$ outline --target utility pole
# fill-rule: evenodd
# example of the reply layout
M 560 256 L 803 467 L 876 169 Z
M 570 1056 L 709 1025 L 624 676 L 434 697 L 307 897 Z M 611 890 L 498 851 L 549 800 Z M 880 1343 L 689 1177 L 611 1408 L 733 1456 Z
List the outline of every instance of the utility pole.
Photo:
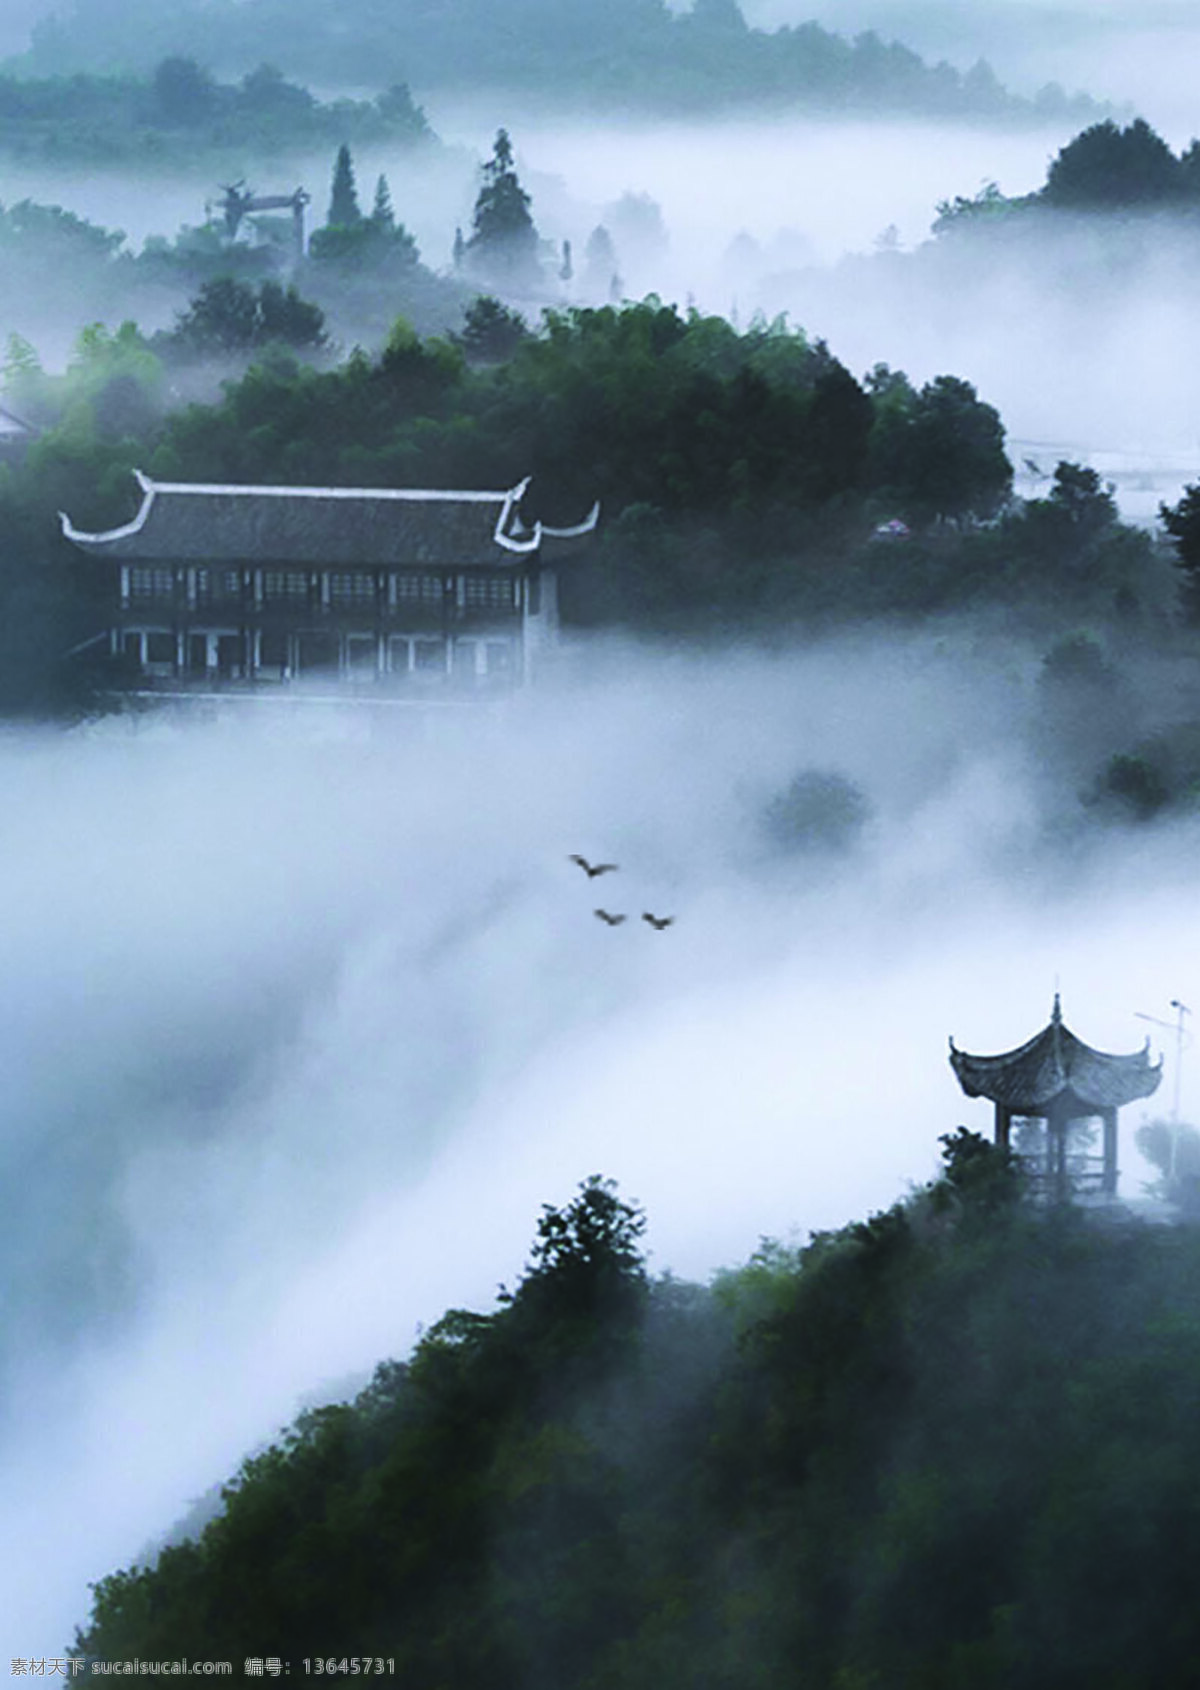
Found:
M 1177 1155 L 1180 1120 L 1182 1063 L 1183 1052 L 1190 1042 L 1185 1027 L 1185 1017 L 1193 1012 L 1182 1000 L 1172 999 L 1169 1006 L 1177 1012 L 1175 1022 L 1167 1022 L 1141 1012 L 1135 1012 L 1137 1017 L 1174 1033 L 1176 1046 L 1172 1109 L 1170 1119 L 1170 1151 L 1168 1171 L 1168 1182 L 1173 1186 L 1176 1176 Z

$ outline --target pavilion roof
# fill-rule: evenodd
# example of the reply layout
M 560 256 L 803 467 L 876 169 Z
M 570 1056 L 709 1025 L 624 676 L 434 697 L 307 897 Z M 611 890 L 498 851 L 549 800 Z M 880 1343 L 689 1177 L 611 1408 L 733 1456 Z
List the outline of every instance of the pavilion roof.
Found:
M 529 480 L 505 491 L 377 489 L 157 482 L 135 471 L 144 499 L 133 521 L 105 532 L 81 532 L 60 512 L 64 536 L 87 552 L 123 561 L 195 563 L 249 563 L 328 567 L 384 567 L 435 568 L 479 565 L 510 566 L 524 558 L 533 562 L 545 537 L 559 542 L 592 531 L 598 518 L 598 506 L 576 527 L 561 529 L 523 523 L 518 509 Z
M 1082 1041 L 1063 1024 L 1059 997 L 1056 993 L 1051 1020 L 1041 1032 L 1020 1047 L 999 1055 L 977 1056 L 958 1050 L 950 1039 L 950 1062 L 967 1096 L 989 1098 L 1017 1114 L 1042 1114 L 1053 1101 L 1065 1098 L 1068 1104 L 1084 1106 L 1085 1112 L 1121 1106 L 1152 1094 L 1160 1083 L 1163 1064 L 1150 1061 L 1148 1038 L 1142 1050 L 1126 1055 L 1098 1051 Z

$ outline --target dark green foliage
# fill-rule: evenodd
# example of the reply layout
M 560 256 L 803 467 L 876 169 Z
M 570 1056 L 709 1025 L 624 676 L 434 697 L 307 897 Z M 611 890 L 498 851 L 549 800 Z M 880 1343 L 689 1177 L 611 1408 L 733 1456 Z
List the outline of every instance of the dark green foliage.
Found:
M 386 177 L 381 175 L 377 181 L 371 216 L 364 218 L 359 205 L 349 147 L 341 147 L 335 160 L 328 224 L 314 231 L 309 242 L 309 256 L 317 268 L 331 268 L 343 280 L 355 275 L 380 283 L 395 282 L 410 276 L 419 267 L 420 259 L 416 241 L 403 224 L 397 222 Z
M 512 287 L 534 286 L 539 279 L 538 238 L 530 210 L 530 197 L 521 186 L 514 165 L 512 146 L 507 132 L 502 128 L 497 134 L 492 158 L 482 166 L 483 179 L 474 208 L 471 236 L 466 243 L 464 256 L 470 268 L 479 274 Z
M 1062 221 L 1065 213 L 1087 216 L 1120 214 L 1118 224 L 1139 213 L 1154 214 L 1190 212 L 1200 205 L 1200 143 L 1195 142 L 1180 156 L 1140 117 L 1122 129 L 1109 119 L 1092 125 L 1067 144 L 1051 163 L 1042 190 L 1016 198 L 1005 197 L 994 182 L 987 184 L 975 197 L 939 202 L 934 234 L 970 237 L 975 240 L 1002 239 L 1028 230 L 1048 232 L 1055 225 L 1046 218 Z
M 783 792 L 771 801 L 763 814 L 763 831 L 771 848 L 783 853 L 846 852 L 856 844 L 870 814 L 870 806 L 865 796 L 853 782 L 835 771 L 811 769 L 798 774 Z
M 179 126 L 191 128 L 201 125 L 213 116 L 219 98 L 217 88 L 212 76 L 192 59 L 178 56 L 165 59 L 158 66 L 153 79 L 153 108 L 155 120 L 164 127 Z
M 339 148 L 335 162 L 327 224 L 336 228 L 352 228 L 360 222 L 362 214 L 358 203 L 356 186 L 350 149 L 344 144 Z
M 358 204 L 349 150 L 343 147 L 337 156 L 329 222 L 311 234 L 305 282 L 347 337 L 378 344 L 400 308 L 424 321 L 446 323 L 454 318 L 461 290 L 436 278 L 422 266 L 416 241 L 403 223 L 397 222 L 386 177 L 378 177 L 371 214 L 363 217 Z
M 1053 512 L 1061 517 L 1064 523 L 1077 532 L 1088 535 L 1115 524 L 1119 518 L 1112 485 L 1102 486 L 1098 473 L 1092 468 L 1061 460 L 1056 467 L 1048 502 Z
M 540 1319 L 550 1312 L 558 1319 L 608 1326 L 637 1314 L 645 1298 L 646 1280 L 639 1240 L 647 1227 L 643 1212 L 618 1197 L 615 1183 L 596 1174 L 584 1182 L 579 1195 L 564 1211 L 546 1204 L 539 1221 L 532 1259 L 515 1302 L 535 1305 Z
M 546 1208 L 528 1275 L 491 1316 L 452 1310 L 424 1337 L 407 1364 L 385 1363 L 354 1404 L 306 1413 L 276 1446 L 245 1462 L 217 1520 L 146 1567 L 103 1578 L 78 1647 L 99 1658 L 228 1655 L 383 1654 L 414 1690 L 541 1690 L 841 1690 L 869 1686 L 900 1690 L 1191 1690 L 1200 1632 L 1188 1579 L 1200 1539 L 1194 1428 L 1200 1405 L 1200 1327 L 1193 1305 L 1200 1250 L 1197 1230 L 1088 1225 L 1078 1213 L 1026 1205 L 1008 1158 L 964 1128 L 943 1136 L 944 1177 L 895 1208 L 789 1251 L 771 1242 L 708 1289 L 643 1276 L 640 1214 L 596 1178 L 563 1210 Z
M 1160 506 L 1160 518 L 1174 543 L 1178 567 L 1182 576 L 1181 598 L 1185 613 L 1191 622 L 1200 624 L 1200 484 L 1193 484 L 1186 487 L 1180 500 L 1174 507 Z
M 1051 686 L 1083 687 L 1098 690 L 1109 689 L 1117 679 L 1098 641 L 1091 634 L 1077 633 L 1065 637 L 1056 643 L 1043 660 L 1041 676 L 1043 684 Z
M 264 62 L 243 78 L 240 87 L 246 103 L 257 113 L 276 121 L 288 120 L 301 121 L 309 119 L 317 103 L 314 96 L 306 89 L 288 81 L 275 65 Z
M 958 1127 L 954 1133 L 941 1135 L 939 1141 L 943 1147 L 944 1179 L 946 1190 L 966 1206 L 990 1213 L 1014 1204 L 1023 1193 L 1020 1166 L 1015 1155 L 965 1127 Z
M 1091 470 L 1061 465 L 1051 495 L 975 531 L 971 512 L 985 513 L 1008 476 L 995 413 L 967 385 L 946 377 L 917 393 L 903 375 L 878 366 L 863 389 L 827 349 L 779 321 L 738 333 L 728 322 L 646 300 L 641 305 L 548 312 L 537 334 L 495 301 L 476 300 L 458 337 L 422 339 L 408 319 L 395 319 L 377 360 L 357 351 L 338 368 L 315 369 L 286 352 L 327 359 L 319 282 L 377 312 L 394 294 L 389 272 L 315 261 L 305 269 L 303 293 L 277 282 L 215 277 L 200 285 L 174 331 L 147 344 L 132 326 L 86 333 L 86 355 L 66 384 L 44 376 L 30 345 L 14 340 L 4 374 L 12 407 L 49 431 L 39 449 L 9 474 L 41 555 L 52 542 L 61 508 L 84 526 L 108 526 L 131 517 L 133 463 L 164 479 L 334 485 L 512 486 L 532 473 L 523 514 L 555 524 L 576 522 L 600 499 L 603 524 L 562 578 L 566 621 L 687 632 L 746 629 L 772 636 L 799 621 L 841 624 L 873 615 L 924 616 L 947 607 L 998 603 L 1027 610 L 1040 626 L 1126 626 L 1134 615 L 1148 634 L 1169 573 L 1146 537 L 1121 526 Z M 1127 752 L 1136 733 L 1119 688 L 1102 684 L 1083 697 L 1046 696 L 1058 739 L 1067 720 L 1081 724 L 1070 789 L 1081 791 L 1112 751 Z M 193 405 L 164 419 L 161 359 L 246 371 L 213 405 Z M 900 499 L 918 524 L 909 538 L 879 546 L 870 537 Z M 1191 747 L 1171 745 L 1172 803 L 1200 778 Z M 350 236 L 389 239 L 383 217 L 364 218 Z M 957 518 L 922 530 L 918 513 L 941 505 Z M 419 304 L 427 273 L 415 266 L 410 285 Z M 945 451 L 932 467 L 924 456 L 940 438 Z M 813 818 L 790 829 L 794 848 Z M 849 842 L 853 815 L 837 837 Z
M 1171 796 L 1168 784 L 1152 758 L 1144 754 L 1119 753 L 1110 758 L 1097 785 L 1094 801 L 1113 812 L 1122 813 L 1137 821 L 1149 821 L 1165 808 Z
M 1122 130 L 1110 120 L 1089 127 L 1061 150 L 1050 166 L 1043 194 L 1046 202 L 1058 208 L 1095 209 L 1133 208 L 1169 203 L 1179 195 L 1181 183 L 1179 162 L 1167 144 L 1140 117 Z
M 872 444 L 874 474 L 893 506 L 910 520 L 926 523 L 934 519 L 993 515 L 1011 491 L 1012 471 L 1004 451 L 1004 430 L 996 410 L 979 402 L 974 387 L 954 376 L 940 376 L 916 393 L 891 393 L 878 414 Z
M 799 616 L 922 615 L 949 606 L 997 600 L 1053 609 L 1055 617 L 1129 618 L 1161 591 L 1149 539 L 1108 520 L 1110 504 L 1085 471 L 1068 466 L 1053 497 L 1005 514 L 992 530 L 973 531 L 1009 485 L 999 420 L 967 384 L 945 377 L 917 393 L 899 373 L 877 369 L 864 390 L 824 347 L 782 324 L 756 324 L 741 335 L 722 319 L 681 313 L 652 298 L 638 305 L 550 312 L 538 334 L 520 335 L 500 306 L 476 305 L 453 348 L 404 330 L 376 365 L 358 359 L 316 382 L 258 378 L 212 411 L 181 416 L 170 425 L 170 463 L 204 479 L 339 479 L 351 484 L 511 485 L 532 472 L 529 516 L 573 523 L 600 498 L 605 517 L 599 537 L 564 581 L 564 610 L 571 621 L 652 626 L 775 625 Z M 913 537 L 886 548 L 866 543 L 876 522 L 901 511 L 913 520 Z M 924 527 L 940 507 L 952 520 Z
M 1103 769 L 1116 750 L 1126 751 L 1139 732 L 1137 701 L 1122 672 L 1093 632 L 1074 631 L 1059 638 L 1047 652 L 1038 675 L 1035 728 L 1043 769 L 1053 774 L 1061 790 L 1079 795 L 1093 819 L 1123 819 L 1128 813 L 1122 802 L 1112 803 L 1102 797 Z
M 480 295 L 475 298 L 465 312 L 463 329 L 454 338 L 471 364 L 481 365 L 505 362 L 512 356 L 520 342 L 529 335 L 529 329 L 521 315 L 490 295 Z
M 98 77 L 91 62 L 70 78 L 35 80 L 0 77 L 0 151 L 54 163 L 86 162 L 92 169 L 135 163 L 142 171 L 164 166 L 194 165 L 203 153 L 218 158 L 244 154 L 247 148 L 271 152 L 331 145 L 339 141 L 407 147 L 433 140 L 422 110 L 413 103 L 407 87 L 399 82 L 374 100 L 320 102 L 305 88 L 287 80 L 273 63 L 264 63 L 236 84 L 219 83 L 195 57 L 172 52 L 143 81 L 127 75 Z M 361 80 L 379 85 L 374 70 Z
M 250 285 L 226 276 L 205 284 L 186 312 L 180 315 L 175 329 L 160 342 L 164 351 L 198 358 L 249 352 L 270 344 L 282 344 L 297 350 L 317 350 L 325 343 L 324 314 L 316 305 L 302 299 L 293 285 L 285 289 L 276 281 L 265 281 L 257 291 Z
M 381 174 L 377 180 L 370 221 L 383 233 L 390 233 L 394 231 L 396 223 L 388 181 L 385 175 Z
M 260 287 L 258 300 L 259 338 L 262 343 L 278 343 L 297 349 L 313 350 L 325 345 L 324 315 L 316 305 L 301 298 L 295 286 L 282 287 L 278 282 L 266 281 Z
M 936 208 L 937 216 L 933 225 L 933 232 L 938 236 L 967 226 L 975 233 L 982 227 L 994 226 L 1011 215 L 1015 207 L 1021 203 L 1010 200 L 1003 195 L 995 182 L 988 182 L 974 197 L 956 196 L 953 200 L 939 201 Z

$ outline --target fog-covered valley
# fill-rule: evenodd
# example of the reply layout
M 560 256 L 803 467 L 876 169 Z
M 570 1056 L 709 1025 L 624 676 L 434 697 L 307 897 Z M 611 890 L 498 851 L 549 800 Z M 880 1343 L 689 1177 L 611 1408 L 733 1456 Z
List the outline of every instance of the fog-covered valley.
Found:
M 975 195 L 991 180 L 1009 197 L 1035 192 L 1070 132 L 1060 128 L 1017 133 L 903 123 L 787 121 L 612 127 L 598 146 L 591 126 L 535 117 L 514 128 L 519 165 L 547 251 L 547 282 L 539 296 L 517 299 L 531 321 L 542 305 L 602 301 L 612 290 L 588 279 L 583 254 L 596 226 L 613 227 L 619 294 L 634 299 L 651 293 L 740 321 L 780 316 L 820 338 L 859 376 L 881 361 L 921 382 L 950 371 L 972 382 L 1005 419 L 1017 465 L 1029 456 L 1048 471 L 1060 457 L 1103 464 L 1132 520 L 1153 522 L 1159 502 L 1177 500 L 1199 448 L 1190 378 L 1198 330 L 1190 286 L 1197 237 L 1174 217 L 1146 218 L 1124 232 L 1101 217 L 988 242 L 930 237 L 937 204 Z M 469 227 L 479 159 L 497 128 L 512 122 L 511 103 L 499 98 L 469 109 L 449 101 L 428 114 L 448 147 L 412 158 L 393 148 L 365 147 L 354 158 L 363 191 L 385 172 L 397 211 L 431 270 L 449 273 L 455 228 Z M 136 185 L 112 174 L 55 174 L 15 162 L 6 173 L 9 204 L 27 196 L 126 232 L 128 248 L 201 222 L 219 199 L 217 182 L 157 176 Z M 134 315 L 145 330 L 170 329 L 185 301 L 179 290 L 147 282 L 132 293 L 115 277 L 88 295 L 64 271 L 40 294 L 25 287 L 9 303 L 8 326 L 31 340 L 51 366 L 65 361 L 80 321 Z M 290 192 L 297 181 L 313 195 L 311 225 L 324 218 L 332 159 L 314 154 L 253 171 L 257 191 Z M 461 308 L 449 294 L 444 302 L 416 307 L 421 326 L 454 328 Z M 369 332 L 354 315 L 340 321 L 335 305 L 329 328 L 343 349 Z M 575 252 L 574 278 L 564 283 L 553 276 L 564 240 Z
M 763 1232 L 788 1239 L 888 1204 L 933 1172 L 937 1135 L 987 1112 L 962 1098 L 944 1057 L 948 1033 L 968 1048 L 1009 1048 L 1042 1025 L 1057 986 L 1073 1024 L 1102 1048 L 1136 1049 L 1144 1030 L 1132 1013 L 1193 992 L 1196 926 L 1188 914 L 1197 822 L 1187 816 L 1149 830 L 1085 804 L 1106 737 L 1041 680 L 1044 650 L 950 624 L 918 636 L 876 631 L 773 655 L 611 648 L 580 659 L 574 682 L 488 721 L 363 732 L 345 717 L 325 744 L 240 716 L 207 726 L 149 722 L 7 740 L 4 926 L 9 942 L 4 1179 L 22 1197 L 5 1236 L 4 1588 L 21 1650 L 57 1652 L 86 1607 L 85 1581 L 132 1557 L 309 1397 L 405 1348 L 448 1305 L 482 1306 L 520 1271 L 537 1208 L 602 1170 L 649 1208 L 654 1268 L 700 1277 L 749 1253 Z M 1131 651 L 1119 658 L 1122 720 L 1188 711 L 1191 664 L 1145 668 Z M 806 771 L 829 778 L 780 824 L 779 800 Z M 593 887 L 566 858 L 577 849 L 621 864 Z M 1129 1111 L 1123 1191 L 1139 1195 Z M 662 934 L 638 920 L 643 908 L 677 918 Z M 615 930 L 594 919 L 597 903 L 631 917 Z
M 89 1609 L 88 1584 L 141 1557 L 308 1403 L 340 1399 L 452 1308 L 485 1310 L 524 1273 L 538 1213 L 601 1172 L 648 1210 L 651 1271 L 705 1282 L 771 1236 L 794 1244 L 892 1205 L 936 1175 L 939 1134 L 992 1127 L 989 1105 L 964 1099 L 946 1060 L 947 1034 L 969 1051 L 1010 1050 L 1045 1024 L 1057 990 L 1070 1025 L 1098 1048 L 1128 1052 L 1196 991 L 1200 752 L 1196 564 L 1115 519 L 1151 528 L 1199 473 L 1195 207 L 933 224 L 954 201 L 1034 196 L 1082 123 L 1059 105 L 995 118 L 821 110 L 595 116 L 594 103 L 413 81 L 433 137 L 411 143 L 369 127 L 352 149 L 363 227 L 387 177 L 389 257 L 361 288 L 351 259 L 292 261 L 218 229 L 222 188 L 311 195 L 307 231 L 336 229 L 333 145 L 194 146 L 170 124 L 136 164 L 15 148 L 0 163 L 0 219 L 29 199 L 125 234 L 125 252 L 25 246 L 19 220 L 0 229 L 0 333 L 9 343 L 1 401 L 42 433 L 0 470 L 3 863 L 0 916 L 7 942 L 0 1173 L 12 1210 L 0 1251 L 0 1607 L 12 1656 L 59 1656 Z M 536 687 L 473 709 L 386 703 L 321 710 L 241 700 L 178 714 L 127 701 L 128 674 L 69 670 L 61 654 L 97 643 L 99 587 L 58 533 L 58 510 L 97 530 L 134 516 L 134 466 L 167 480 L 508 487 L 527 474 L 575 520 L 602 494 L 601 529 L 574 583 L 564 568 L 565 653 Z M 1022 100 L 1049 81 L 1138 109 L 1181 156 L 1199 125 L 1182 67 L 1196 28 L 1181 7 L 859 6 L 745 0 L 750 24 L 879 30 L 966 74 L 982 54 Z M 261 292 L 264 278 L 318 299 L 324 329 L 292 343 L 187 339 L 178 326 L 226 258 Z M 540 242 L 532 269 L 496 282 L 462 255 L 505 129 Z M 929 492 L 953 441 L 903 456 L 949 392 L 985 461 Z M 1121 1196 L 1136 1201 L 1154 1174 L 1133 1139 L 1162 1096 L 1123 1114 Z M 135 267 L 133 255 L 208 221 L 202 263 Z M 52 8 L 29 0 L 0 19 L 0 50 L 19 55 Z M 463 334 L 472 294 L 498 295 L 503 349 Z M 384 91 L 332 75 L 319 100 L 377 103 Z M 71 9 L 23 70 L 75 50 Z M 576 852 L 620 866 L 592 882 L 568 859 Z M 533 1690 L 583 1684 L 547 1664 Z M 102 31 L 101 0 L 81 0 L 78 17 Z M 612 305 L 607 328 L 573 309 Z M 1181 1113 L 1200 1106 L 1188 1068 Z

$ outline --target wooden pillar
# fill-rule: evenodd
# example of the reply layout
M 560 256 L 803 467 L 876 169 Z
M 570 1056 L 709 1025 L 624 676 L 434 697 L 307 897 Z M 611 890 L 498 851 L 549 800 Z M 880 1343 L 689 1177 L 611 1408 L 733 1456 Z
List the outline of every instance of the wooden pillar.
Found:
M 1103 1189 L 1106 1196 L 1115 1200 L 1117 1193 L 1118 1169 L 1117 1161 L 1118 1149 L 1117 1120 L 1117 1108 L 1111 1107 L 1101 1111 L 1103 1126 Z
M 1051 1105 L 1047 1120 L 1047 1138 L 1048 1170 L 1053 1198 L 1056 1202 L 1066 1202 L 1070 1196 L 1066 1157 L 1066 1151 L 1069 1121 L 1065 1113 Z
M 1003 1104 L 996 1102 L 994 1106 L 995 1113 L 994 1132 L 994 1142 L 996 1146 L 1007 1151 L 1009 1147 L 1011 1120 L 1011 1111 Z

